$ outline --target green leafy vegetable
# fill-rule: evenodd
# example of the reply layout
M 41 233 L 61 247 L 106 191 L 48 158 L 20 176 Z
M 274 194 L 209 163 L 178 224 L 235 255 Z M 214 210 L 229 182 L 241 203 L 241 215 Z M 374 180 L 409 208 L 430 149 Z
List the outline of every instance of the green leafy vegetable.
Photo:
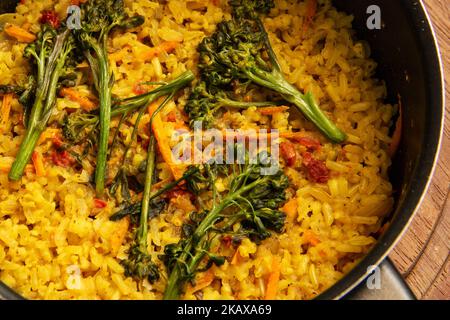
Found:
M 158 280 L 160 276 L 157 265 L 153 262 L 147 248 L 148 222 L 152 201 L 156 196 L 151 194 L 151 191 L 154 178 L 156 155 L 156 140 L 154 135 L 150 133 L 150 141 L 148 151 L 146 173 L 143 196 L 141 204 L 140 217 L 139 224 L 135 234 L 134 240 L 128 253 L 128 259 L 121 261 L 125 269 L 125 275 L 135 279 L 142 280 L 146 278 L 151 282 Z M 150 129 L 154 118 L 167 104 L 173 97 L 175 93 L 173 93 L 165 99 L 163 103 L 154 112 L 150 120 Z
M 104 194 L 109 135 L 111 114 L 112 98 L 112 89 L 114 82 L 114 76 L 111 72 L 109 66 L 107 47 L 108 38 L 112 30 L 117 27 L 125 29 L 136 27 L 141 25 L 145 19 L 141 16 L 129 17 L 125 12 L 123 0 L 91 0 L 81 5 L 82 20 L 81 23 L 82 29 L 75 32 L 79 41 L 83 48 L 85 56 L 90 65 L 93 75 L 95 87 L 99 96 L 99 131 L 97 160 L 95 176 L 96 192 L 101 196 Z
M 30 80 L 28 85 L 20 92 L 21 96 L 20 101 L 25 104 L 25 115 L 27 130 L 18 153 L 9 173 L 10 180 L 18 180 L 22 177 L 24 169 L 30 159 L 39 138 L 47 125 L 56 103 L 56 95 L 58 87 L 69 75 L 73 73 L 73 67 L 76 60 L 72 54 L 76 46 L 73 38 L 67 29 L 59 32 L 48 25 L 43 25 L 41 31 L 38 35 L 36 41 L 25 48 L 24 56 L 32 61 L 34 68 L 34 73 Z M 28 105 L 31 100 L 34 100 L 31 106 Z
M 230 98 L 231 94 L 221 90 L 216 90 L 208 87 L 205 82 L 202 81 L 194 88 L 185 107 L 185 112 L 189 115 L 190 121 L 190 126 L 193 127 L 195 122 L 202 122 L 202 125 L 207 128 L 211 127 L 216 121 L 218 111 L 224 107 L 238 109 L 246 109 L 252 107 L 259 107 L 272 106 L 278 104 L 275 102 L 245 102 Z
M 190 179 L 189 184 L 190 191 L 199 193 L 212 191 L 213 199 L 212 207 L 201 212 L 191 214 L 190 221 L 183 228 L 183 237 L 178 243 L 166 246 L 165 254 L 162 258 L 170 274 L 163 299 L 178 299 L 183 290 L 185 283 L 194 279 L 196 273 L 207 269 L 213 264 L 220 265 L 224 263 L 224 257 L 218 256 L 210 251 L 213 240 L 220 234 L 238 235 L 242 237 L 250 237 L 259 241 L 265 239 L 271 235 L 270 229 L 276 232 L 282 232 L 284 227 L 285 215 L 277 210 L 285 200 L 285 189 L 290 185 L 287 178 L 280 169 L 273 175 L 261 175 L 267 155 L 266 151 L 259 154 L 259 160 L 257 164 L 251 164 L 247 157 L 244 165 L 224 165 L 206 164 L 196 176 Z M 220 174 L 232 177 L 229 189 L 225 194 L 219 194 L 213 184 Z M 240 230 L 236 232 L 233 227 L 238 224 L 242 225 Z
M 282 72 L 263 25 L 259 18 L 257 13 L 266 13 L 273 5 L 272 1 L 260 1 L 243 0 L 229 2 L 233 7 L 233 20 L 220 22 L 215 33 L 208 37 L 204 38 L 198 48 L 200 55 L 199 67 L 203 79 L 209 88 L 220 88 L 226 91 L 234 81 L 238 80 L 242 82 L 248 81 L 276 92 L 285 100 L 297 107 L 305 116 L 309 120 L 314 123 L 321 132 L 334 142 L 339 143 L 345 140 L 346 136 L 322 111 L 310 92 L 303 94 L 286 80 Z

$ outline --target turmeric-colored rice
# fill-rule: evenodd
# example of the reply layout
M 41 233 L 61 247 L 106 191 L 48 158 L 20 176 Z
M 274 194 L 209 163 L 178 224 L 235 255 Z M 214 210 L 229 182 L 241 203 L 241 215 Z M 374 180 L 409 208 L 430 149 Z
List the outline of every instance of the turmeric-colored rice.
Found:
M 302 170 L 282 165 L 291 182 L 288 205 L 284 206 L 288 215 L 285 234 L 275 235 L 258 245 L 246 238 L 237 249 L 224 247 L 223 252 L 228 258 L 224 265 L 199 274 L 197 280 L 205 286 L 188 285 L 183 299 L 263 299 L 267 297 L 268 282 L 276 278 L 274 299 L 311 299 L 331 286 L 353 268 L 376 242 L 375 236 L 393 205 L 392 187 L 388 179 L 390 158 L 387 152 L 390 141 L 389 130 L 395 107 L 384 103 L 386 88 L 383 82 L 373 78 L 376 63 L 370 59 L 367 45 L 353 38 L 352 17 L 336 10 L 329 0 L 318 0 L 318 10 L 309 24 L 305 23 L 308 1 L 276 0 L 276 7 L 263 21 L 287 79 L 303 92 L 312 91 L 321 107 L 348 135 L 348 141 L 341 145 L 332 144 L 319 134 L 313 125 L 302 118 L 290 116 L 288 110 L 271 116 L 260 114 L 254 107 L 242 112 L 226 112 L 220 124 L 233 128 L 277 128 L 281 133 L 299 130 L 319 140 L 323 145 L 318 156 L 331 172 L 331 180 L 323 184 L 311 182 Z M 108 219 L 119 208 L 113 199 L 103 209 L 95 203 L 95 190 L 89 182 L 93 167 L 87 163 L 79 170 L 57 166 L 48 157 L 44 157 L 45 174 L 38 176 L 30 162 L 22 181 L 10 182 L 8 172 L 23 136 L 22 107 L 14 97 L 6 121 L 0 129 L 0 280 L 26 298 L 35 299 L 161 299 L 167 277 L 158 256 L 167 244 L 177 242 L 180 236 L 180 227 L 194 207 L 188 195 L 181 195 L 172 199 L 167 210 L 149 222 L 148 248 L 154 260 L 160 263 L 163 276 L 154 284 L 144 281 L 139 283 L 125 276 L 120 260 L 125 258 L 132 236 L 129 221 L 113 222 Z M 116 32 L 109 44 L 111 66 L 116 78 L 114 94 L 120 97 L 132 96 L 135 85 L 141 82 L 169 80 L 189 69 L 196 70 L 198 42 L 214 31 L 217 23 L 231 16 L 226 0 L 171 0 L 165 1 L 125 0 L 127 11 L 145 16 L 147 21 L 135 31 L 126 33 Z M 17 84 L 25 79 L 30 70 L 22 54 L 25 44 L 0 33 L 0 84 Z M 70 0 L 24 0 L 17 6 L 17 14 L 23 18 L 22 25 L 33 34 L 39 30 L 39 16 L 44 9 L 54 9 L 63 20 Z M 51 123 L 58 123 L 66 110 L 82 108 L 68 97 L 59 97 Z M 163 111 L 163 119 L 173 110 L 181 115 L 188 93 L 187 91 Z M 167 42 L 176 42 L 173 51 L 157 55 L 144 56 L 150 48 Z M 46 130 L 37 149 L 44 156 L 51 148 L 52 128 Z M 146 149 L 136 145 L 132 152 L 132 164 L 136 167 L 145 159 Z M 160 180 L 167 179 L 171 174 L 167 165 L 159 158 Z M 123 127 L 121 134 L 124 140 L 131 139 L 132 125 Z M 89 88 L 81 83 L 77 90 L 89 94 Z M 279 277 L 272 276 L 275 266 L 279 267 Z M 224 188 L 225 181 L 216 181 L 218 188 Z M 148 124 L 149 116 L 145 114 L 142 126 Z M 306 151 L 306 147 L 296 146 L 298 153 Z M 167 122 L 167 131 L 173 129 L 174 124 Z M 145 129 L 139 134 L 145 139 Z

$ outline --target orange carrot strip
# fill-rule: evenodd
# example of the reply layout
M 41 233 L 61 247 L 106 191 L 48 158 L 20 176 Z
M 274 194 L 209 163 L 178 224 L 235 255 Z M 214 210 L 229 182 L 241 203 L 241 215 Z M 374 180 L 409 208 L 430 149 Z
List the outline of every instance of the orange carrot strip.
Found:
M 172 151 L 169 142 L 167 138 L 164 134 L 166 129 L 159 113 L 153 119 L 152 125 L 153 133 L 154 134 L 158 144 L 159 150 L 164 160 L 169 166 L 173 176 L 174 176 L 175 180 L 180 179 L 183 175 L 186 169 L 185 165 L 176 164 L 174 161 Z M 160 99 L 149 106 L 149 113 L 151 117 L 159 106 L 162 100 Z
M 11 94 L 5 94 L 3 97 L 1 112 L 1 118 L 2 128 L 6 125 L 9 120 L 10 113 L 11 107 L 11 103 L 13 95 Z
M 272 115 L 283 112 L 289 109 L 289 107 L 285 106 L 269 106 L 271 107 L 266 107 L 258 108 L 259 113 L 263 115 Z
M 117 229 L 113 234 L 110 241 L 112 252 L 115 257 L 118 253 L 128 232 L 130 221 L 129 217 L 128 217 L 117 222 Z
M 37 151 L 34 151 L 32 155 L 32 160 L 35 170 L 37 176 L 41 177 L 46 175 L 46 172 L 44 164 L 43 157 L 41 153 Z
M 282 210 L 287 216 L 290 221 L 293 221 L 297 215 L 298 205 L 298 203 L 297 198 L 294 198 L 290 200 L 283 206 Z
M 276 296 L 278 288 L 278 284 L 280 277 L 280 265 L 277 259 L 273 257 L 272 264 L 272 269 L 267 282 L 266 294 L 265 295 L 265 300 L 274 300 Z
M 14 38 L 20 42 L 29 43 L 33 42 L 36 38 L 37 37 L 33 34 L 27 31 L 22 28 L 12 24 L 8 24 L 4 29 L 7 35 Z
M 402 129 L 403 125 L 402 121 L 403 111 L 401 100 L 401 96 L 398 97 L 399 101 L 399 115 L 397 120 L 396 123 L 395 129 L 393 134 L 391 143 L 389 146 L 388 153 L 390 157 L 393 157 L 397 151 L 400 145 L 402 136 Z
M 84 96 L 83 96 L 77 91 L 72 88 L 62 88 L 60 91 L 61 96 L 67 97 L 68 98 L 72 101 L 79 103 L 83 110 L 89 112 L 95 109 L 96 108 L 96 104 L 88 98 Z
M 305 231 L 303 236 L 305 240 L 306 241 L 313 246 L 317 246 L 320 242 L 320 241 L 317 236 L 313 231 L 309 230 Z
M 279 134 L 281 138 L 297 140 L 307 137 L 307 134 L 303 132 L 280 132 Z

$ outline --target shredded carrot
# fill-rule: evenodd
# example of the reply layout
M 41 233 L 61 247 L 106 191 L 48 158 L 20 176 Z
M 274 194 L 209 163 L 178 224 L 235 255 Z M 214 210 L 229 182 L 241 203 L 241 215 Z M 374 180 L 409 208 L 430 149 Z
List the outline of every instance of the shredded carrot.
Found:
M 289 107 L 285 106 L 269 106 L 271 107 L 266 107 L 258 108 L 259 113 L 263 115 L 272 115 L 283 112 L 289 109 Z
M 391 143 L 389 146 L 388 153 L 390 157 L 393 157 L 396 153 L 400 145 L 401 140 L 402 136 L 402 129 L 403 125 L 402 121 L 403 111 L 400 94 L 398 97 L 399 103 L 399 113 L 398 118 L 396 122 L 395 129 L 393 134 Z
M 170 122 L 177 122 L 177 115 L 175 111 L 173 109 L 167 116 L 167 121 Z
M 199 279 L 196 280 L 195 285 L 195 286 L 188 289 L 188 292 L 192 294 L 205 288 L 211 285 L 211 284 L 214 280 L 215 276 L 213 268 L 209 268 Z
M 89 112 L 95 109 L 96 108 L 96 104 L 87 97 L 82 95 L 77 91 L 72 88 L 62 88 L 60 91 L 60 95 L 68 98 L 72 101 L 79 103 L 83 110 Z
M 94 202 L 94 207 L 98 209 L 103 209 L 107 207 L 108 203 L 105 201 L 101 199 L 95 198 L 93 202 Z
M 303 236 L 305 241 L 312 245 L 313 246 L 317 246 L 320 242 L 319 238 L 317 236 L 313 231 L 309 230 L 305 231 Z
M 295 217 L 297 216 L 298 202 L 296 198 L 294 198 L 290 200 L 283 206 L 282 210 L 287 216 L 290 221 L 294 221 Z
M 277 259 L 273 257 L 272 264 L 272 269 L 267 282 L 267 286 L 265 296 L 265 300 L 274 300 L 276 296 L 278 288 L 278 284 L 280 277 L 280 265 Z
M 319 150 L 322 146 L 319 140 L 310 137 L 306 137 L 295 138 L 293 140 L 297 141 L 300 145 L 304 146 L 308 149 L 313 150 L 311 151 Z
M 45 168 L 42 154 L 38 151 L 34 151 L 32 155 L 32 160 L 35 170 L 37 176 L 41 177 L 46 175 L 46 171 Z
M 303 132 L 280 132 L 279 134 L 281 138 L 296 140 L 299 140 L 305 137 L 307 137 L 307 134 Z
M 153 59 L 153 58 L 158 56 L 162 53 L 164 52 L 169 53 L 173 52 L 177 47 L 179 44 L 179 42 L 171 41 L 166 41 L 168 42 L 164 42 L 159 45 L 155 47 L 151 48 L 144 52 L 142 58 L 147 61 Z
M 8 24 L 4 29 L 5 33 L 10 36 L 14 38 L 20 42 L 29 43 L 33 42 L 36 38 L 36 36 L 22 28 L 12 24 Z
M 240 253 L 239 252 L 239 248 L 238 248 L 232 258 L 232 259 L 230 263 L 231 265 L 235 265 L 239 264 L 239 263 L 241 259 Z
M 1 128 L 2 130 L 7 123 L 8 123 L 11 109 L 11 103 L 13 95 L 11 94 L 5 94 L 3 97 L 1 112 Z
M 153 118 L 152 129 L 158 144 L 159 150 L 164 160 L 169 166 L 173 176 L 177 180 L 181 178 L 186 170 L 186 166 L 182 164 L 176 164 L 173 158 L 173 155 L 168 138 L 163 134 L 166 132 L 164 124 L 159 113 Z M 162 100 L 160 99 L 149 106 L 149 113 L 151 117 L 159 106 Z
M 303 25 L 303 32 L 307 32 L 309 28 L 312 23 L 313 19 L 317 12 L 317 0 L 307 0 L 307 5 L 305 21 Z

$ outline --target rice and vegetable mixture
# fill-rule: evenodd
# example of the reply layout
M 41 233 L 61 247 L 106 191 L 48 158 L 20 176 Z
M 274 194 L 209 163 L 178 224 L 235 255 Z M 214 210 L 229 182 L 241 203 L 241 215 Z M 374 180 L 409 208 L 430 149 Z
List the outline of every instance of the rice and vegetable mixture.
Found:
M 370 59 L 370 50 L 366 44 L 355 39 L 352 29 L 352 17 L 336 10 L 329 0 L 276 0 L 274 9 L 261 17 L 284 76 L 301 93 L 311 92 L 321 109 L 347 137 L 343 143 L 332 142 L 286 101 L 263 107 L 253 106 L 244 109 L 224 108 L 215 115 L 213 126 L 219 129 L 279 129 L 282 174 L 289 179 L 277 208 L 270 208 L 274 213 L 283 212 L 281 226 L 274 224 L 270 235 L 262 238 L 225 233 L 217 235 L 208 242 L 208 266 L 186 275 L 179 297 L 183 299 L 311 299 L 331 286 L 353 268 L 370 249 L 385 226 L 384 219 L 393 207 L 392 189 L 388 176 L 393 143 L 389 133 L 397 107 L 384 103 L 386 88 L 383 82 L 373 78 L 376 63 Z M 89 62 L 82 58 L 72 67 L 76 75 L 70 86 L 58 86 L 55 106 L 26 166 L 22 177 L 16 181 L 8 177 L 27 129 L 24 125 L 24 108 L 16 91 L 1 90 L 0 163 L 0 280 L 29 299 L 161 299 L 172 276 L 168 270 L 176 268 L 176 262 L 163 258 L 187 234 L 185 224 L 194 219 L 192 213 L 204 210 L 190 190 L 181 183 L 150 203 L 148 229 L 139 227 L 145 236 L 144 246 L 148 254 L 134 260 L 127 260 L 133 248 L 138 220 L 134 214 L 117 220 L 110 217 L 122 212 L 130 200 L 141 199 L 151 162 L 147 158 L 152 142 L 150 127 L 155 131 L 157 150 L 152 189 L 157 189 L 183 176 L 186 168 L 170 162 L 164 152 L 175 144 L 169 140 L 173 131 L 179 128 L 189 130 L 190 120 L 185 107 L 192 97 L 191 92 L 198 82 L 178 87 L 175 95 L 169 97 L 158 115 L 152 118 L 164 98 L 156 99 L 150 104 L 150 111 L 130 113 L 126 116 L 113 116 L 110 121 L 109 150 L 105 182 L 108 192 L 100 195 L 95 184 L 98 136 L 84 135 L 82 144 L 67 135 L 68 117 L 75 115 L 94 115 L 100 103 L 94 84 L 103 82 L 94 76 Z M 199 44 L 215 32 L 217 24 L 233 16 L 227 0 L 158 1 L 124 0 L 127 16 L 142 16 L 146 19 L 125 30 L 113 30 L 107 40 L 109 72 L 114 75 L 112 91 L 113 102 L 145 93 L 184 76 L 191 69 L 199 79 Z M 51 23 L 65 21 L 67 6 L 86 1 L 54 0 L 23 0 L 17 7 L 17 17 L 7 19 L 0 34 L 0 86 L 23 86 L 33 69 L 23 54 L 27 44 L 34 41 L 45 20 Z M 245 97 L 247 102 L 271 99 L 273 95 L 251 84 Z M 217 175 L 210 187 L 220 194 L 234 188 L 231 179 Z M 138 277 L 129 270 L 136 270 L 150 260 L 152 269 L 145 269 L 147 277 Z M 72 133 L 78 137 L 85 128 L 77 127 Z

